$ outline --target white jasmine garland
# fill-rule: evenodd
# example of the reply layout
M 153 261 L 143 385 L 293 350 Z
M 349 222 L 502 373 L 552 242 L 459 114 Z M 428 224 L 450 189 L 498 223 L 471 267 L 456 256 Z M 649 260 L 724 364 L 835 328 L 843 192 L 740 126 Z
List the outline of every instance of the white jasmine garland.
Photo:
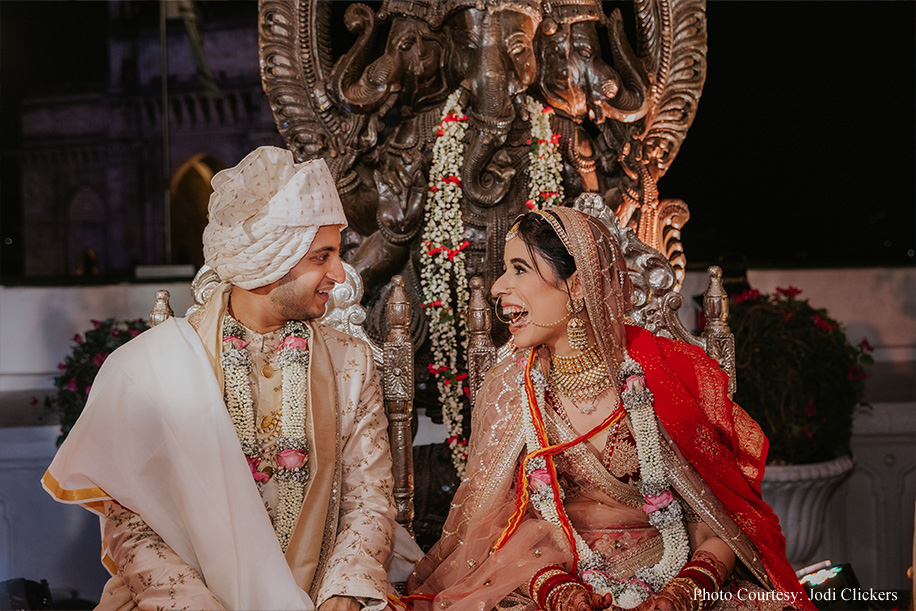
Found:
M 280 436 L 275 446 L 276 469 L 274 475 L 278 482 L 279 499 L 274 521 L 274 528 L 282 550 L 286 551 L 304 499 L 304 489 L 309 480 L 308 454 L 309 446 L 306 436 L 306 417 L 308 410 L 308 378 L 310 329 L 302 321 L 289 321 L 283 326 L 281 342 L 278 347 L 282 378 L 281 393 L 282 399 Z M 223 323 L 223 351 L 221 361 L 224 375 L 226 404 L 246 458 L 257 461 L 268 457 L 257 440 L 255 429 L 256 411 L 253 403 L 250 377 L 252 362 L 244 339 L 245 329 L 227 314 Z
M 460 176 L 464 161 L 464 138 L 467 127 L 467 119 L 459 103 L 460 93 L 460 89 L 447 97 L 437 129 L 428 183 L 429 189 L 422 242 L 425 255 L 421 261 L 421 284 L 429 325 L 432 356 L 431 372 L 437 376 L 437 383 L 452 461 L 459 476 L 463 477 L 467 460 L 467 441 L 463 434 L 462 397 L 465 391 L 461 381 L 465 376 L 458 377 L 459 349 L 466 354 L 468 331 L 464 308 L 469 298 L 465 251 L 469 243 L 463 238 L 465 231 L 461 208 L 462 190 Z M 554 111 L 528 96 L 527 105 L 530 118 L 529 158 L 530 164 L 529 207 L 533 209 L 562 203 L 562 161 L 558 149 L 558 136 L 552 133 L 549 120 Z
M 662 466 L 660 438 L 653 406 L 654 398 L 646 386 L 642 367 L 625 352 L 625 359 L 618 374 L 619 382 L 627 386 L 621 393 L 621 399 L 632 424 L 640 466 L 640 490 L 647 502 L 649 522 L 659 530 L 664 546 L 663 558 L 654 566 L 640 568 L 632 579 L 618 580 L 611 577 L 605 559 L 590 547 L 573 527 L 572 532 L 579 560 L 577 568 L 578 578 L 600 595 L 611 593 L 616 606 L 629 609 L 636 607 L 661 588 L 680 571 L 689 558 L 689 545 L 683 513 L 679 501 L 671 497 L 670 484 Z M 539 409 L 544 402 L 547 379 L 538 371 L 532 369 L 531 374 L 537 405 L 523 411 L 527 454 L 541 449 L 532 414 L 533 407 Z M 530 497 L 533 507 L 546 521 L 561 527 L 559 512 L 551 488 L 532 490 Z M 527 461 L 526 472 L 530 477 L 533 472 L 546 468 L 546 459 L 539 457 Z M 519 375 L 520 392 L 524 393 L 524 375 Z M 652 506 L 653 501 L 664 506 Z M 561 499 L 564 491 L 560 488 Z

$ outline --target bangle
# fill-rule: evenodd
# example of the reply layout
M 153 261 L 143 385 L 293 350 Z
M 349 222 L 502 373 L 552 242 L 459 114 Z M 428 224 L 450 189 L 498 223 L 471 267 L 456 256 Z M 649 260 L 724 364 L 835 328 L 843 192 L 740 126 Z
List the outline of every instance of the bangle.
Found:
M 538 595 L 547 580 L 559 575 L 568 575 L 564 569 L 557 565 L 551 565 L 541 569 L 535 573 L 529 583 L 529 592 L 531 600 L 538 600 Z
M 537 601 L 541 609 L 551 609 L 550 602 L 558 596 L 559 592 L 563 589 L 572 585 L 579 585 L 571 575 L 565 573 L 561 575 L 556 575 L 548 579 L 538 593 Z
M 557 586 L 548 598 L 549 607 L 544 607 L 544 609 L 549 609 L 553 611 L 563 611 L 566 603 L 575 591 L 588 591 L 583 585 L 576 581 L 570 581 Z M 562 604 L 558 601 L 563 600 Z

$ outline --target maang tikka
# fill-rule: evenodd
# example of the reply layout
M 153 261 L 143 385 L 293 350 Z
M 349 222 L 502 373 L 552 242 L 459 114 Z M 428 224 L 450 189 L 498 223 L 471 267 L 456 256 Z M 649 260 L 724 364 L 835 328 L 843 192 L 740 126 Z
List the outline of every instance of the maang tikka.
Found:
M 568 342 L 571 349 L 580 351 L 584 351 L 588 346 L 588 337 L 584 320 L 577 315 L 584 308 L 584 300 L 580 298 L 576 298 L 570 297 L 567 303 L 567 309 L 572 316 L 567 323 L 567 330 Z

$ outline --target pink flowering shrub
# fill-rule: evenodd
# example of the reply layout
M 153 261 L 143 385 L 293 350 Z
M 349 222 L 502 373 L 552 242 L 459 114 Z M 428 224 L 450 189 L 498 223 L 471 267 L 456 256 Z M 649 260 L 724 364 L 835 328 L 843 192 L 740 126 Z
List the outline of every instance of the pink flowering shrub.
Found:
M 849 453 L 853 412 L 862 403 L 867 375 L 864 366 L 872 363 L 871 347 L 865 339 L 859 344 L 851 344 L 841 325 L 823 310 L 812 307 L 806 299 L 799 299 L 800 290 L 792 286 L 778 289 L 773 295 L 765 295 L 754 289 L 732 296 L 728 321 L 736 340 L 737 390 L 734 399 L 759 423 L 770 442 L 767 462 L 775 464 L 797 464 L 826 461 Z
M 62 443 L 84 408 L 92 384 L 100 368 L 109 355 L 117 348 L 150 327 L 143 319 L 123 321 L 110 318 L 104 321 L 92 321 L 93 328 L 86 331 L 84 335 L 77 334 L 71 339 L 74 343 L 72 352 L 58 365 L 59 375 L 54 378 L 56 393 L 45 398 L 45 406 L 47 411 L 55 410 L 60 414 L 61 434 L 56 441 L 58 446 Z

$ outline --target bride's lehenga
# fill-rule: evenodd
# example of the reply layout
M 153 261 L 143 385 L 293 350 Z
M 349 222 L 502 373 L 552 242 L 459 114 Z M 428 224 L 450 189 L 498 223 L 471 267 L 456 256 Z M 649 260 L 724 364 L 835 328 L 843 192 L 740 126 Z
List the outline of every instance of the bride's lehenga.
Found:
M 757 424 L 727 397 L 727 379 L 716 364 L 697 348 L 621 324 L 628 283 L 618 247 L 600 221 L 568 209 L 559 209 L 585 289 L 589 317 L 610 372 L 619 368 L 613 345 L 626 346 L 626 352 L 644 368 L 646 385 L 654 396 L 655 419 L 661 441 L 660 459 L 674 496 L 680 501 L 688 522 L 704 522 L 736 555 L 735 570 L 720 591 L 714 609 L 814 609 L 785 558 L 785 544 L 774 513 L 761 499 L 759 490 L 767 444 Z M 490 368 L 473 410 L 467 473 L 454 499 L 440 540 L 420 563 L 408 584 L 415 610 L 486 611 L 493 609 L 535 609 L 538 604 L 529 597 L 528 585 L 533 576 L 546 567 L 557 564 L 576 575 L 570 544 L 561 530 L 528 504 L 515 531 L 494 551 L 516 508 L 518 475 L 526 449 L 525 420 L 529 405 L 521 384 L 528 351 L 518 350 Z M 554 457 L 565 510 L 572 525 L 592 550 L 603 558 L 613 579 L 628 579 L 641 568 L 656 565 L 664 552 L 662 538 L 641 507 L 646 502 L 636 484 L 640 476 L 640 463 L 628 416 L 610 427 L 604 452 L 599 457 L 582 441 Z M 558 444 L 579 438 L 548 391 L 546 405 L 539 408 L 550 444 Z M 539 351 L 535 364 L 544 373 L 550 358 L 545 348 Z

